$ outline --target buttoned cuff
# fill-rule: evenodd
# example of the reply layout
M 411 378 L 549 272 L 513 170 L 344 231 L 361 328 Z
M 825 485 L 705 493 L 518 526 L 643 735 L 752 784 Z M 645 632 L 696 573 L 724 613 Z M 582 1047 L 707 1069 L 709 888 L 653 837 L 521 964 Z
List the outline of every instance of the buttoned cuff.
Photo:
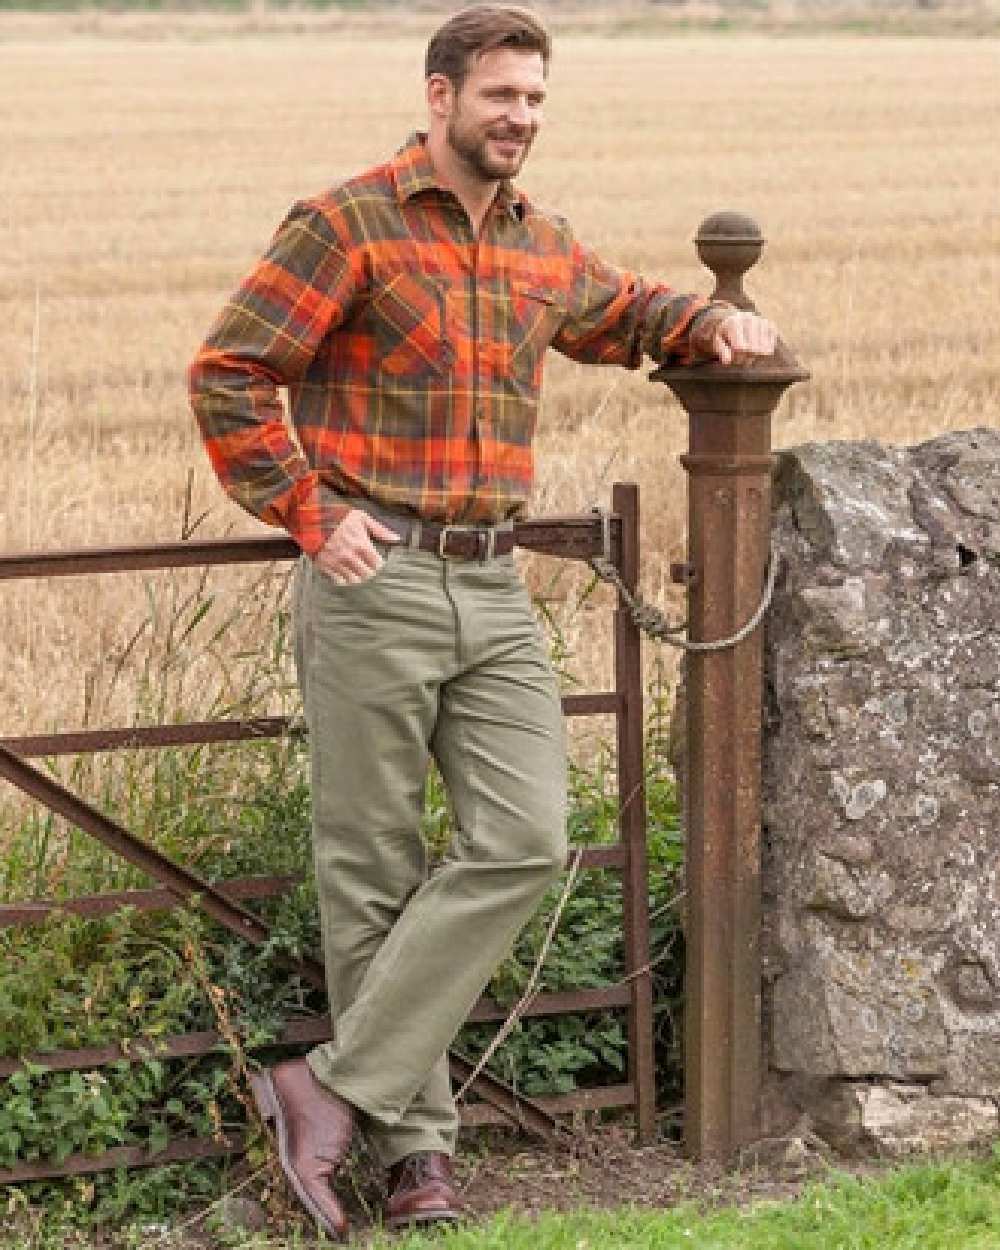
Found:
M 322 548 L 334 530 L 351 510 L 351 505 L 347 503 L 330 488 L 312 475 L 298 487 L 297 495 L 285 518 L 286 526 L 291 536 L 307 556 L 314 557 Z

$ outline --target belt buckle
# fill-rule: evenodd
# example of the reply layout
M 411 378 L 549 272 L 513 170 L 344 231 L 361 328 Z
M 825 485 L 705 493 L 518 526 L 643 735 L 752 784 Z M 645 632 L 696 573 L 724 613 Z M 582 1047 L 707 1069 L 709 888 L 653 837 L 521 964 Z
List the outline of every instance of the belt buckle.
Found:
M 445 560 L 452 559 L 445 550 L 448 534 L 454 530 L 454 527 L 450 527 L 446 525 L 441 528 L 438 539 L 437 550 L 437 554 L 440 559 Z
M 439 533 L 437 547 L 437 555 L 441 560 L 455 559 L 463 557 L 449 555 L 445 549 L 449 533 L 463 532 L 475 535 L 476 550 L 474 556 L 468 557 L 483 563 L 494 558 L 496 553 L 496 529 L 492 527 L 484 527 L 470 530 L 466 530 L 451 526 L 444 526 Z
M 494 558 L 496 553 L 496 530 L 493 526 L 477 531 L 477 557 L 481 564 Z M 483 549 L 485 544 L 485 552 Z

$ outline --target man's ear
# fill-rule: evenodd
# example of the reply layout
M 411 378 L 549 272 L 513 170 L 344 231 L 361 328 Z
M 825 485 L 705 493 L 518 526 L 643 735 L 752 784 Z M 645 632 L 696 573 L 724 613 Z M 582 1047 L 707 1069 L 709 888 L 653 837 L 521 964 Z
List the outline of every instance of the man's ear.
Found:
M 442 118 L 448 117 L 451 113 L 456 93 L 453 83 L 445 74 L 436 73 L 429 76 L 426 81 L 426 98 L 429 111 L 432 115 Z

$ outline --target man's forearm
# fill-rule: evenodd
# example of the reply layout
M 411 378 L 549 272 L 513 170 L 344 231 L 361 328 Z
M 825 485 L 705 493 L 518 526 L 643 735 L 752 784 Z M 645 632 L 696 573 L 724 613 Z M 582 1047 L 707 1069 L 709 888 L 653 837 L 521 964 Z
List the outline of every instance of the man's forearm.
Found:
M 227 494 L 254 516 L 286 529 L 308 554 L 316 554 L 347 510 L 319 478 L 292 437 L 279 398 L 279 386 L 297 383 L 305 374 L 325 334 L 340 321 L 353 289 L 353 273 L 330 220 L 314 204 L 296 204 L 272 240 L 271 246 L 225 306 L 189 370 L 190 399 L 213 467 Z
M 274 381 L 261 370 L 227 356 L 217 348 L 206 346 L 196 357 L 189 371 L 190 400 L 213 468 L 227 494 L 254 517 L 287 530 L 307 553 L 312 554 L 322 546 L 331 523 L 324 521 L 320 483 L 288 432 Z

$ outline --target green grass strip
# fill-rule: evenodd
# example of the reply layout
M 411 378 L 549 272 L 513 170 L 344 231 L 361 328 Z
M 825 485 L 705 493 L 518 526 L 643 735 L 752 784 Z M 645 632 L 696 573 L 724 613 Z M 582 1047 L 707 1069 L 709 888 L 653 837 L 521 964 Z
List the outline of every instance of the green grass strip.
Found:
M 796 1202 L 760 1202 L 741 1208 L 702 1213 L 690 1206 L 666 1212 L 633 1209 L 564 1215 L 547 1214 L 534 1222 L 508 1213 L 496 1216 L 486 1225 L 392 1238 L 380 1234 L 372 1243 L 373 1250 L 566 1250 L 782 1250 L 997 1250 L 1000 1246 L 1000 1153 L 990 1161 L 906 1167 L 877 1179 L 861 1180 L 838 1176 L 827 1184 L 810 1186 Z
M 379 1231 L 370 1238 L 362 1231 L 356 1243 L 368 1250 L 693 1250 L 894 1250 L 1000 1250 L 1000 1144 L 991 1159 L 912 1165 L 862 1180 L 834 1173 L 827 1182 L 810 1184 L 796 1201 L 756 1201 L 743 1206 L 706 1210 L 691 1204 L 667 1210 L 636 1209 L 545 1214 L 534 1220 L 508 1211 L 475 1225 L 392 1235 Z M 295 1232 L 290 1239 L 221 1229 L 212 1220 L 190 1240 L 185 1229 L 172 1236 L 169 1223 L 155 1236 L 148 1226 L 125 1227 L 99 1244 L 106 1250 L 143 1250 L 155 1246 L 168 1250 L 311 1250 L 321 1243 Z M 0 1250 L 97 1250 L 92 1229 L 76 1228 L 70 1206 L 32 1223 L 34 1228 L 6 1228 L 0 1210 Z

